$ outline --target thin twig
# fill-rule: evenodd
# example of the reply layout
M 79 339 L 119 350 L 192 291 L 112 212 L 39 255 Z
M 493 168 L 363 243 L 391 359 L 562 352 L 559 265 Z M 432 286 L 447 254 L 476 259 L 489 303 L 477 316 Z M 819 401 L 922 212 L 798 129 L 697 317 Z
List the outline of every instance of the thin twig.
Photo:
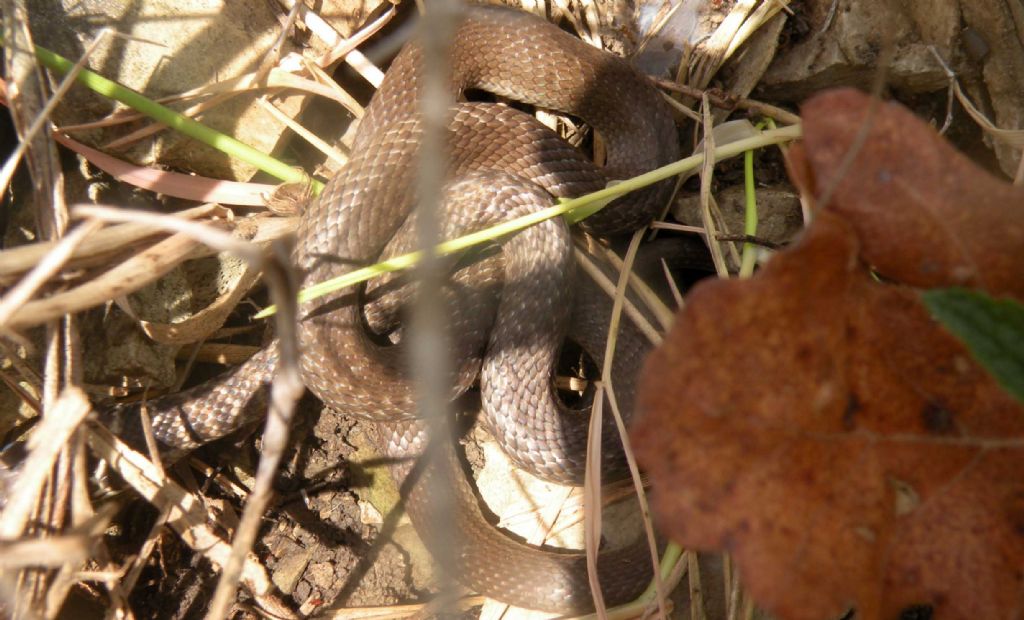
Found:
M 782 108 L 770 104 L 747 98 L 732 98 L 724 97 L 711 90 L 705 90 L 663 79 L 655 79 L 656 85 L 667 90 L 698 99 L 706 95 L 711 103 L 716 107 L 727 110 L 732 110 L 736 109 L 745 110 L 770 117 L 782 123 L 789 125 L 799 124 L 801 120 L 799 116 Z
M 55 274 L 60 270 L 86 238 L 103 227 L 100 221 L 88 221 L 77 227 L 58 241 L 42 260 L 0 299 L 0 329 L 2 329 L 17 309 L 26 302 Z
M 88 398 L 79 388 L 69 387 L 62 392 L 60 397 L 47 409 L 48 413 L 33 433 L 29 441 L 30 451 L 11 489 L 3 512 L 0 516 L 0 539 L 15 539 L 23 533 L 33 509 L 43 493 L 42 489 L 61 450 L 69 440 L 72 434 L 91 409 Z
M 617 335 L 628 279 L 628 275 L 631 270 L 639 244 L 646 230 L 638 230 L 631 240 L 624 262 L 624 268 L 619 278 L 609 326 L 602 375 L 616 426 L 618 430 L 640 507 L 654 570 L 654 580 L 661 617 L 667 618 L 666 595 L 661 580 L 657 543 L 653 527 L 653 523 L 642 480 L 615 394 L 611 373 Z
M 593 262 L 584 250 L 577 246 L 573 250 L 578 265 L 609 297 L 614 298 L 616 291 L 615 283 L 597 266 Z M 650 343 L 656 346 L 661 343 L 662 337 L 635 305 L 629 298 L 623 300 L 623 309 L 627 315 L 638 329 L 643 333 Z

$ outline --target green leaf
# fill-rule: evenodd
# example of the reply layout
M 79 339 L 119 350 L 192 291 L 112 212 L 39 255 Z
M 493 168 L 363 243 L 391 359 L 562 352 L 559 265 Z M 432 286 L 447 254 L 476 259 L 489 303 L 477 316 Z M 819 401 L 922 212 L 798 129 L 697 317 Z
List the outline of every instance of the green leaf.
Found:
M 961 289 L 937 289 L 923 293 L 923 301 L 933 316 L 959 339 L 964 343 L 978 362 L 989 371 L 1002 386 L 1019 401 L 1024 402 L 1024 305 L 1012 300 L 994 299 L 982 293 Z

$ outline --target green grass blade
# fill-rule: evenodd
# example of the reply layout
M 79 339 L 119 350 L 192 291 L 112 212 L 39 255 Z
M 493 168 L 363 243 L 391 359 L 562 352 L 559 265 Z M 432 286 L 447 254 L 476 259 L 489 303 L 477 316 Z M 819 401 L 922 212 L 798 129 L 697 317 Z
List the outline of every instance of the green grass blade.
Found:
M 485 242 L 491 241 L 560 215 L 564 216 L 569 223 L 573 224 L 598 211 L 615 199 L 628 193 L 699 167 L 703 162 L 703 153 L 698 153 L 639 176 L 614 184 L 609 187 L 575 199 L 565 200 L 554 206 L 528 215 L 513 219 L 495 226 L 439 244 L 434 250 L 440 255 L 448 255 Z M 378 275 L 411 267 L 417 263 L 421 253 L 417 251 L 390 259 L 305 288 L 300 293 L 300 302 L 308 301 L 369 279 Z M 748 150 L 795 140 L 801 136 L 801 127 L 794 125 L 762 133 L 757 136 L 729 143 L 715 149 L 714 154 L 716 161 L 740 155 Z M 276 312 L 275 306 L 269 306 L 256 315 L 256 319 L 269 317 Z
M 311 178 L 303 171 L 278 160 L 228 135 L 221 133 L 154 101 L 128 88 L 87 69 L 82 69 L 77 77 L 77 81 L 102 95 L 120 102 L 187 136 L 191 137 L 249 164 L 285 182 L 294 183 L 311 183 L 314 193 L 319 194 L 324 184 Z M 57 73 L 66 74 L 75 65 L 69 60 L 47 49 L 36 46 L 35 51 L 40 62 Z

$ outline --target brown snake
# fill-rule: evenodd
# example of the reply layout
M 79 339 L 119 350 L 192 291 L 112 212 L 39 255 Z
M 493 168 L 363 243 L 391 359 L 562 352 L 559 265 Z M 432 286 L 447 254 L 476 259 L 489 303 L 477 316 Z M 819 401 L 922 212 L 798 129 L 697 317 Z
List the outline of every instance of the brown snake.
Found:
M 451 59 L 452 89 L 458 100 L 466 89 L 478 89 L 578 116 L 594 127 L 608 146 L 608 164 L 600 169 L 529 115 L 499 104 L 457 103 L 448 132 L 451 175 L 442 225 L 445 237 L 463 234 L 552 204 L 552 197 L 573 197 L 605 187 L 609 180 L 631 177 L 679 158 L 677 135 L 669 110 L 649 82 L 621 60 L 589 46 L 537 17 L 502 8 L 470 8 L 453 40 Z M 570 323 L 572 257 L 568 229 L 558 220 L 535 226 L 503 242 L 501 255 L 455 273 L 445 288 L 457 373 L 452 379 L 456 395 L 480 380 L 486 426 L 516 463 L 549 480 L 573 484 L 582 480 L 587 422 L 566 415 L 550 383 L 560 344 Z M 416 107 L 421 69 L 419 48 L 411 44 L 396 59 L 367 111 L 354 142 L 352 159 L 305 211 L 299 228 L 294 259 L 308 283 L 319 282 L 410 248 L 411 211 L 415 201 L 413 181 L 420 131 Z M 401 345 L 386 344 L 378 333 L 393 329 L 396 318 L 386 284 L 370 287 L 361 297 L 373 301 L 364 311 L 360 294 L 346 291 L 302 305 L 299 328 L 303 381 L 330 408 L 387 425 L 384 447 L 392 457 L 416 455 L 423 439 Z M 455 550 L 457 577 L 479 593 L 521 606 L 559 612 L 583 611 L 593 607 L 583 554 L 545 550 L 523 544 L 497 531 L 485 518 L 448 442 L 446 471 L 425 471 L 407 497 L 407 511 L 428 542 L 432 526 L 424 495 L 429 477 L 444 474 L 456 491 L 455 523 L 463 541 Z M 168 448 L 187 450 L 222 436 L 259 414 L 276 359 L 273 345 L 217 381 L 149 404 L 156 438 Z M 671 188 L 664 183 L 623 198 L 584 222 L 587 232 L 606 234 L 634 230 L 652 221 Z M 601 585 L 610 604 L 638 595 L 650 574 L 650 560 L 640 547 L 600 555 Z M 587 336 L 606 327 L 578 329 L 583 322 L 601 323 L 603 316 L 578 311 L 572 321 L 585 348 L 601 355 L 604 339 Z M 617 351 L 615 368 L 626 376 L 636 371 L 641 348 L 624 346 Z M 622 402 L 630 401 L 630 381 L 624 378 L 618 390 Z M 404 478 L 410 467 L 408 458 L 393 467 L 395 477 Z

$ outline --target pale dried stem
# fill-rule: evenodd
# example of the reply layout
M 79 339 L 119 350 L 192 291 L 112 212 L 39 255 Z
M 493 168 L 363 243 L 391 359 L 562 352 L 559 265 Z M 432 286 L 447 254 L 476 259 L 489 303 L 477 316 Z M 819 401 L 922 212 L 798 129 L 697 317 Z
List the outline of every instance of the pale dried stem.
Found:
M 671 273 L 667 263 L 663 258 L 660 262 L 662 266 L 667 285 L 669 286 L 678 311 L 685 307 L 685 303 L 682 294 L 674 278 Z
M 289 70 L 272 69 L 263 82 L 258 81 L 256 71 L 210 84 L 175 95 L 154 99 L 158 103 L 165 104 L 213 95 L 210 99 L 193 105 L 180 112 L 186 116 L 192 117 L 214 106 L 212 102 L 221 103 L 223 99 L 214 99 L 223 95 L 235 96 L 246 92 L 287 89 L 294 90 L 320 96 L 336 102 L 357 117 L 361 117 L 363 109 L 355 99 L 345 91 L 337 86 L 299 77 Z M 98 120 L 61 126 L 61 130 L 69 133 L 109 127 L 135 122 L 149 117 L 133 110 L 120 109 L 103 118 Z M 126 142 L 131 142 L 160 130 L 165 127 L 159 123 L 143 128 L 121 139 L 111 142 L 108 146 L 119 145 Z
M 577 246 L 573 249 L 577 263 L 583 270 L 605 293 L 614 298 L 615 294 L 615 285 L 601 269 L 596 266 L 584 250 Z M 630 319 L 652 344 L 657 345 L 662 341 L 662 337 L 638 308 L 628 298 L 623 301 L 623 309 Z
M 0 571 L 7 571 L 25 568 L 40 567 L 57 569 L 67 565 L 82 563 L 92 557 L 92 551 L 97 537 L 101 536 L 116 512 L 118 506 L 112 503 L 79 525 L 62 534 L 46 538 L 24 538 L 16 540 L 0 540 Z
M 66 315 L 93 307 L 138 289 L 156 280 L 170 271 L 191 255 L 192 251 L 198 244 L 186 235 L 178 234 L 160 242 L 85 284 L 40 300 L 35 300 L 22 304 L 7 320 L 5 327 L 9 329 L 26 329 Z
M 242 515 L 231 550 L 221 563 L 223 569 L 207 617 L 217 619 L 226 617 L 240 579 L 244 580 L 247 554 L 252 547 L 264 512 L 269 502 L 273 480 L 287 443 L 288 431 L 296 403 L 304 389 L 298 370 L 298 348 L 295 330 L 297 311 L 295 286 L 288 270 L 288 260 L 282 249 L 269 259 L 264 257 L 262 249 L 248 242 L 241 241 L 222 231 L 205 225 L 159 214 L 80 206 L 76 208 L 76 214 L 111 221 L 149 223 L 173 231 L 224 252 L 230 252 L 246 261 L 252 269 L 263 271 L 272 296 L 279 309 L 275 319 L 279 345 L 278 362 L 271 388 L 270 407 L 263 436 L 263 452 L 257 470 L 253 491 Z
M 29 453 L 12 487 L 4 510 L 0 517 L 0 539 L 12 540 L 22 535 L 27 525 L 29 518 L 43 493 L 43 488 L 62 449 L 69 441 L 73 433 L 91 409 L 88 399 L 79 388 L 70 387 L 65 389 L 61 397 L 49 408 L 29 440 Z
M 344 59 L 372 36 L 391 21 L 396 14 L 396 6 L 392 3 L 382 15 L 359 30 L 348 39 L 340 41 L 319 59 L 317 64 L 322 68 L 329 67 L 339 60 Z
M 78 260 L 94 259 L 127 246 L 158 233 L 162 229 L 151 224 L 128 223 L 120 225 L 107 227 L 84 239 L 73 250 L 69 258 L 68 268 L 79 268 Z M 42 241 L 6 250 L 0 251 L 0 284 L 9 283 L 12 277 L 22 274 L 47 259 L 47 255 L 57 247 L 59 241 Z M 178 217 L 189 219 L 206 217 L 224 211 L 221 207 L 214 205 L 203 205 L 177 213 Z
M 379 607 L 357 607 L 328 611 L 316 617 L 326 620 L 396 620 L 410 618 L 421 618 L 432 617 L 431 612 L 436 613 L 437 607 L 431 603 L 418 603 L 420 604 L 398 605 Z M 462 596 L 447 604 L 447 611 L 466 612 L 483 604 L 486 599 L 481 596 Z
M 102 228 L 102 223 L 97 221 L 90 221 L 82 224 L 60 239 L 57 243 L 32 270 L 0 299 L 0 331 L 3 329 L 18 307 L 24 304 L 55 274 L 60 270 L 79 246 L 88 236 Z
M 646 230 L 637 230 L 631 240 L 618 281 L 611 317 L 602 373 L 602 379 L 607 390 L 614 420 L 622 442 L 624 452 L 634 485 L 643 520 L 644 529 L 650 551 L 657 599 L 662 617 L 668 618 L 667 602 L 667 592 L 662 582 L 656 536 L 643 482 L 615 394 L 611 371 L 620 319 L 629 275 L 640 243 Z
M 48 323 L 44 333 L 44 369 L 41 392 L 42 425 L 34 429 L 30 437 L 29 455 L 14 481 L 9 504 L 2 517 L 0 539 L 21 536 L 31 526 L 35 535 L 45 539 L 47 532 L 61 532 L 66 526 L 66 505 L 70 487 L 71 448 L 69 440 L 78 421 L 61 398 L 63 388 L 77 379 L 76 335 L 72 320 Z M 6 74 L 12 83 L 4 89 L 10 96 L 11 113 L 21 142 L 16 157 L 9 158 L 2 173 L 5 178 L 1 187 L 5 191 L 18 160 L 24 155 L 32 185 L 31 203 L 34 208 L 37 235 L 42 238 L 57 239 L 65 232 L 68 220 L 64 200 L 64 182 L 55 146 L 40 131 L 55 100 L 46 94 L 45 80 L 36 60 L 24 1 L 14 0 L 3 5 Z M 5 578 L 12 573 L 4 573 L 4 594 L 10 593 L 10 600 L 0 606 L 13 610 L 15 614 L 35 617 L 46 608 L 49 590 L 59 596 L 61 592 L 52 588 L 54 573 L 40 568 L 27 568 L 16 572 L 11 580 Z M 62 432 L 46 439 L 55 442 L 47 447 L 39 445 L 44 429 Z
M 348 162 L 348 156 L 325 141 L 283 112 L 264 96 L 256 100 L 264 110 L 323 154 L 340 166 Z
M 779 107 L 747 98 L 724 98 L 712 92 L 664 79 L 655 79 L 656 84 L 663 89 L 697 99 L 707 96 L 709 102 L 716 107 L 725 110 L 745 110 L 771 118 L 784 124 L 791 125 L 800 124 L 800 116 Z M 691 110 L 690 114 L 694 114 Z
M 217 566 L 225 566 L 232 550 L 211 525 L 218 522 L 217 516 L 206 512 L 201 501 L 172 480 L 161 477 L 153 463 L 123 443 L 103 427 L 90 428 L 87 439 L 90 448 L 98 457 L 102 458 L 138 493 L 158 509 L 171 511 L 167 522 L 189 547 L 201 552 L 209 560 Z M 268 610 L 281 606 L 272 598 L 273 586 L 269 577 L 254 555 L 247 554 L 242 573 L 242 581 L 257 600 Z
M 114 33 L 107 29 L 103 29 L 60 83 L 57 89 L 38 113 L 19 142 L 13 153 L 8 157 L 0 171 L 0 193 L 6 192 L 18 164 L 40 130 L 48 120 L 53 110 L 74 83 L 76 78 L 84 67 L 87 60 L 100 44 Z
M 602 478 L 601 474 L 602 448 L 603 407 L 606 389 L 611 399 L 610 385 L 602 381 L 595 391 L 589 426 L 584 485 L 584 546 L 587 564 L 589 585 L 591 589 L 597 617 L 601 620 L 607 620 L 608 614 L 599 578 L 597 561 L 600 547 L 603 516 L 601 498 Z M 609 328 L 609 342 L 615 338 L 617 331 Z M 609 368 L 611 364 L 607 356 L 604 361 L 604 367 Z
M 303 4 L 299 9 L 301 18 L 307 27 L 329 46 L 336 48 L 344 44 L 345 39 L 332 27 L 317 14 Z M 383 72 L 378 68 L 357 49 L 352 49 L 344 57 L 344 61 L 351 66 L 374 87 L 378 87 L 383 79 Z M 277 0 L 285 9 L 291 9 L 297 0 Z
M 597 244 L 597 248 L 619 273 L 627 272 L 629 288 L 637 295 L 661 326 L 662 331 L 667 331 L 673 321 L 673 312 L 665 305 L 654 291 L 648 286 L 646 282 L 626 267 L 625 262 L 610 248 Z M 623 301 L 628 303 L 628 297 Z
M 699 562 L 699 557 L 696 551 L 688 550 L 683 553 L 688 564 L 687 571 L 690 594 L 690 616 L 692 620 L 707 620 L 707 616 L 704 603 L 704 598 L 701 580 L 701 572 Z
M 199 244 L 189 233 L 179 232 L 138 253 L 88 282 L 42 299 L 30 301 L 20 306 L 7 320 L 6 327 L 10 329 L 24 329 L 55 318 L 93 307 L 135 291 L 156 280 L 176 267 L 185 260 L 215 253 L 210 247 Z M 183 221 L 175 217 L 116 210 L 101 207 L 79 206 L 73 212 L 82 216 L 106 213 L 103 217 L 109 221 L 133 222 L 141 226 L 154 226 L 152 217 L 167 218 L 171 221 Z M 294 227 L 296 221 L 273 218 L 261 221 L 268 226 L 250 242 L 234 239 L 232 246 L 237 249 L 252 244 L 263 243 L 286 233 Z M 222 238 L 233 239 L 228 233 L 221 232 Z M 211 230 L 212 226 L 207 225 L 201 230 Z M 120 214 L 133 214 L 121 218 Z
M 712 198 L 710 189 L 714 170 L 715 159 L 714 155 L 715 143 L 712 129 L 713 121 L 711 115 L 710 106 L 705 95 L 702 108 L 704 122 L 703 127 L 703 133 L 704 159 L 700 174 L 700 201 L 702 222 L 707 233 L 706 239 L 718 277 L 728 277 L 728 270 L 722 250 L 717 238 L 717 227 L 711 212 L 711 204 Z

